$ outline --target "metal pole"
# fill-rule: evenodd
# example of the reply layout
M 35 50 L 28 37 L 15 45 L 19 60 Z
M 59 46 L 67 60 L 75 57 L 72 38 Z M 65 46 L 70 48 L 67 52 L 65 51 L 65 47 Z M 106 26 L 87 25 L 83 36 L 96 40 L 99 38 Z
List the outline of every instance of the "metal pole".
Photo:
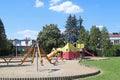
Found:
M 16 45 L 16 58 L 17 56 L 17 43 Z
M 38 56 L 37 45 L 36 48 L 36 60 L 35 69 L 37 73 L 38 71 Z

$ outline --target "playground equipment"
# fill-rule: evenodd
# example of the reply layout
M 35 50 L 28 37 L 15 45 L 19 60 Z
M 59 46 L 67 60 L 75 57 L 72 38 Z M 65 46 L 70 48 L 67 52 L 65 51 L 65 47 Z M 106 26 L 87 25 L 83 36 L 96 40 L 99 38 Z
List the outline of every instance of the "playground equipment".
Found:
M 81 50 L 75 47 L 70 43 L 67 43 L 62 49 L 61 47 L 62 53 L 63 51 L 62 56 L 65 60 L 66 59 L 70 60 L 71 59 L 75 59 L 79 57 L 79 55 L 78 51 Z
M 82 54 L 85 52 L 86 53 L 92 56 L 93 57 L 95 57 L 95 55 L 86 50 L 84 44 L 80 44 L 76 43 L 74 47 L 71 43 L 67 43 L 62 49 L 61 47 L 61 50 L 63 53 L 62 57 L 65 59 L 76 59 L 80 57 L 81 54 L 82 55 L 82 57 L 81 58 L 85 57 L 83 56 Z
M 84 52 L 92 56 L 93 57 L 97 57 L 95 55 L 90 52 L 86 50 L 84 50 Z
M 32 57 L 32 64 L 34 61 L 36 51 L 38 54 L 41 65 L 43 65 L 43 61 L 41 55 L 40 51 L 41 52 L 42 52 L 48 60 L 50 63 L 51 63 L 49 59 L 46 55 L 46 54 L 43 49 L 38 46 L 38 43 L 33 44 L 32 46 L 26 54 L 24 58 L 22 59 L 22 63 L 21 63 L 22 65 L 30 54 L 31 53 L 33 52 Z
M 11 62 L 11 61 L 13 57 L 14 56 L 9 56 L 11 57 L 0 57 L 3 61 L 1 62 L 3 63 L 7 63 L 8 66 L 9 62 Z
M 34 53 L 32 55 L 32 64 L 34 62 L 35 54 L 37 51 L 38 55 L 41 65 L 43 65 L 43 61 L 42 58 L 41 53 L 45 56 L 43 57 L 47 57 L 46 58 L 49 62 L 51 64 L 56 64 L 51 62 L 52 58 L 53 57 L 57 54 L 61 52 L 62 52 L 62 58 L 65 59 L 70 59 L 68 60 L 72 59 L 76 59 L 80 57 L 80 53 L 81 54 L 84 52 L 92 56 L 93 57 L 95 57 L 95 55 L 84 49 L 84 44 L 76 44 L 76 47 L 71 44 L 72 43 L 67 43 L 63 48 L 59 48 L 54 50 L 50 53 L 47 55 L 45 51 L 44 51 L 42 47 L 38 46 L 38 45 L 37 41 L 36 43 L 32 45 L 32 46 L 25 56 L 22 60 L 22 64 L 21 62 L 22 65 L 30 54 L 30 53 Z
M 50 64 L 56 64 L 52 62 L 51 61 L 54 56 L 54 59 L 58 59 L 58 58 L 59 57 L 55 58 L 58 53 L 61 53 L 61 57 L 62 59 L 66 59 L 70 60 L 71 59 L 75 59 L 80 58 L 80 54 L 81 56 L 84 52 L 92 56 L 92 57 L 96 57 L 96 56 L 88 51 L 84 48 L 84 44 L 76 44 L 76 47 L 71 44 L 72 43 L 67 43 L 64 47 L 60 48 L 57 48 L 51 52 L 52 53 L 46 54 L 46 53 L 43 49 L 43 48 L 39 46 L 37 42 L 34 42 L 34 43 L 31 47 L 27 52 L 25 56 L 22 60 L 20 60 L 18 61 L 22 63 L 20 64 L 22 64 L 27 61 L 28 60 L 26 60 L 31 53 L 32 53 L 32 58 L 31 62 L 33 63 L 36 56 L 35 54 L 37 53 L 38 56 L 40 61 L 41 65 L 43 65 L 43 61 L 42 56 L 43 56 L 47 59 Z M 14 58 L 12 57 L 8 58 L 10 59 L 3 57 L 2 59 L 8 64 L 8 63 L 13 61 L 10 61 Z M 82 56 L 81 58 L 83 58 Z M 55 60 L 57 61 L 59 60 Z
M 50 64 L 54 64 L 56 63 L 52 63 L 50 58 L 51 58 L 57 54 L 57 53 L 61 51 L 57 50 L 56 50 L 47 55 L 45 51 L 44 51 L 42 47 L 39 46 L 37 42 L 36 43 L 32 45 L 32 46 L 25 56 L 22 60 L 21 64 L 23 64 L 27 58 L 30 54 L 31 53 L 33 52 L 32 57 L 32 62 L 33 64 L 34 60 L 36 52 L 37 52 L 41 65 L 43 66 L 43 60 L 41 54 L 41 53 L 45 56 L 43 57 L 47 57 L 46 58 Z
M 58 53 L 62 51 L 59 50 L 55 50 L 53 51 L 49 54 L 46 56 L 49 58 L 51 58 L 57 54 Z

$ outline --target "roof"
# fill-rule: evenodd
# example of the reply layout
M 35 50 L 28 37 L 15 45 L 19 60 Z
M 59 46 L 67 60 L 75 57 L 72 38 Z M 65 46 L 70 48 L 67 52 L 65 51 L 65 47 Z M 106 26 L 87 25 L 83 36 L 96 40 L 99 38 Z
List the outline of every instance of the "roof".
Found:
M 113 34 L 109 34 L 109 37 L 120 37 L 120 33 L 111 33 Z
M 71 43 L 67 43 L 61 50 L 64 52 L 74 52 L 81 51 L 81 49 L 79 48 L 74 47 Z

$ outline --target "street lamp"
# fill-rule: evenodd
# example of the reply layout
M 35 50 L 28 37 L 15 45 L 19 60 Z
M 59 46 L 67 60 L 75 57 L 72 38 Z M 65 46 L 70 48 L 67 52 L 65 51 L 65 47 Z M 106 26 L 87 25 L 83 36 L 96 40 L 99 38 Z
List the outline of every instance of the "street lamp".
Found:
M 17 47 L 18 41 L 19 40 L 15 39 L 15 43 L 16 49 L 16 58 L 17 56 Z

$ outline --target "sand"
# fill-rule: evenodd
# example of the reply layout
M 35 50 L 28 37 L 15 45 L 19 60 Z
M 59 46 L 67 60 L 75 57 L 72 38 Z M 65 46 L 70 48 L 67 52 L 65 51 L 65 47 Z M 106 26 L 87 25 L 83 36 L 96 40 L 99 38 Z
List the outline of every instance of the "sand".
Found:
M 93 74 L 97 74 L 101 71 L 100 70 L 94 67 L 89 67 L 84 65 L 80 65 L 79 60 L 63 60 L 65 61 L 59 60 L 59 61 L 55 67 L 54 65 L 49 63 L 46 59 L 43 59 L 43 62 L 44 66 L 40 66 L 42 65 L 38 64 L 38 72 L 36 69 L 36 63 L 35 61 L 32 65 L 31 62 L 24 62 L 21 66 L 20 63 L 22 62 L 10 63 L 7 65 L 7 63 L 0 63 L 0 78 L 39 78 L 54 77 L 61 77 L 70 76 L 74 77 L 75 76 L 76 78 L 85 77 L 89 76 Z

